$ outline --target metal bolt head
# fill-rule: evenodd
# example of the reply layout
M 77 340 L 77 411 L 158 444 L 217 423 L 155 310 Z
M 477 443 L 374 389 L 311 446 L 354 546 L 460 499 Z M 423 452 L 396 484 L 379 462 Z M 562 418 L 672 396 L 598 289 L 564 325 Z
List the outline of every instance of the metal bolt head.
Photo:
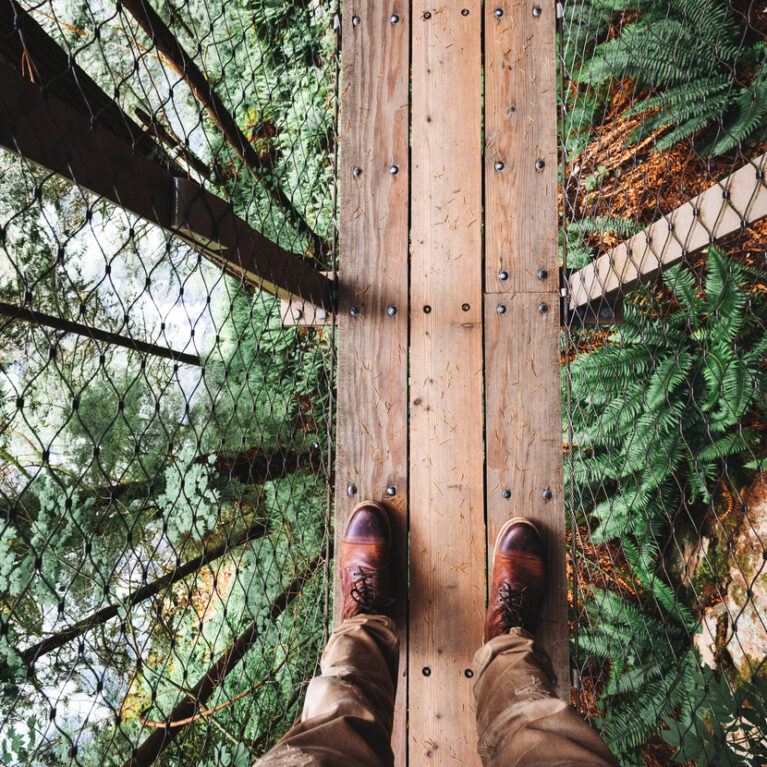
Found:
M 427 11 L 423 13 L 423 18 L 427 20 L 430 19 L 432 15 L 431 12 Z
M 543 160 L 539 159 L 540 160 L 537 160 L 535 164 L 535 168 L 539 171 L 544 169 L 545 167 L 545 163 Z
M 607 306 L 600 309 L 600 316 L 605 319 L 609 319 L 613 317 L 614 313 L 611 307 Z
M 504 314 L 506 311 L 506 307 L 503 305 L 498 305 L 497 308 L 497 313 L 500 314 Z
M 353 305 L 350 309 L 350 315 L 355 317 L 359 315 L 360 311 L 359 307 Z
M 468 312 L 470 309 L 470 304 L 468 303 L 463 303 L 461 308 L 464 312 Z
M 395 24 L 399 22 L 400 18 L 397 14 L 393 14 L 390 18 L 390 23 Z
M 324 309 L 317 309 L 316 312 L 316 318 L 319 319 L 323 320 L 327 318 L 327 311 Z
M 429 314 L 431 311 L 431 306 L 429 305 L 424 305 L 423 308 L 423 312 L 427 314 Z
M 356 485 L 352 484 L 350 484 L 347 488 L 347 493 L 351 496 L 356 494 L 357 493 L 357 489 Z
M 395 495 L 396 495 L 396 487 L 392 485 L 392 486 L 387 487 L 386 494 L 391 497 Z
M 353 170 L 353 175 L 354 177 L 358 177 L 361 175 L 362 171 L 362 169 L 358 167 L 355 167 Z
M 544 500 L 550 500 L 553 498 L 553 494 L 550 488 L 545 488 L 542 493 L 542 496 Z
M 499 8 L 497 8 L 494 12 L 494 16 L 499 19 L 503 16 L 503 10 Z
M 422 674 L 425 676 L 429 676 L 431 675 L 431 671 L 430 667 L 424 667 L 422 670 Z
M 549 308 L 547 303 L 541 303 L 538 308 L 539 312 L 543 314 L 547 312 Z
M 472 678 L 474 674 L 473 670 L 469 668 L 465 669 L 464 674 L 466 678 Z
M 396 175 L 398 172 L 398 166 L 392 164 L 389 168 L 389 173 L 392 175 Z
M 548 271 L 545 269 L 540 269 L 537 274 L 538 278 L 538 279 L 542 280 L 547 279 L 548 275 Z
M 352 17 L 352 25 L 356 27 L 360 22 L 360 18 L 356 15 Z
M 397 314 L 397 310 L 396 306 L 390 304 L 387 308 L 387 314 L 390 316 L 394 316 Z
M 541 7 L 537 6 L 535 6 L 532 10 L 532 16 L 537 17 L 541 16 L 542 12 L 542 11 Z
M 500 270 L 498 274 L 498 279 L 502 281 L 506 281 L 508 278 L 508 272 L 504 270 Z
M 501 161 L 497 161 L 494 166 L 496 171 L 500 171 L 504 169 L 504 163 Z
M 464 16 L 468 16 L 469 14 L 469 9 L 464 8 L 463 10 L 462 8 L 461 15 Z
M 295 308 L 291 310 L 291 314 L 294 320 L 298 320 L 303 316 L 303 312 L 301 309 Z
M 508 489 L 504 489 L 502 493 L 502 497 L 507 500 L 511 498 L 511 491 Z

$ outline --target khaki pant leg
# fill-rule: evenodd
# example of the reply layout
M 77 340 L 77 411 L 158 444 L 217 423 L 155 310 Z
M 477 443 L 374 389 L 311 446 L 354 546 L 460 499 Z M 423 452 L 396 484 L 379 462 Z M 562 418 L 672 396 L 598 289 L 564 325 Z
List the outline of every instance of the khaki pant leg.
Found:
M 474 662 L 477 677 L 474 687 L 479 739 L 478 748 L 484 767 L 514 767 L 518 765 L 541 767 L 615 767 L 617 762 L 599 736 L 571 707 L 568 702 L 556 699 L 550 680 L 553 675 L 549 658 L 541 646 L 535 644 L 533 636 L 519 627 L 484 644 L 475 655 Z
M 361 615 L 347 620 L 332 634 L 321 660 L 322 675 L 313 679 L 308 687 L 301 719 L 263 758 L 256 762 L 256 767 L 358 767 L 362 765 L 373 767 L 392 767 L 393 757 L 390 741 L 392 730 L 398 659 L 398 641 L 394 633 L 395 625 L 389 617 Z

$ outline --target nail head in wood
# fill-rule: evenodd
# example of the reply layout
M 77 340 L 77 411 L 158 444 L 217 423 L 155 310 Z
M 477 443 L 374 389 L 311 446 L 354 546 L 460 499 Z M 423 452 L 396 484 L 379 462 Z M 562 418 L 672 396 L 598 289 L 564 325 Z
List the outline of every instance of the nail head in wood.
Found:
M 357 489 L 356 485 L 352 484 L 350 484 L 347 488 L 347 493 L 351 496 L 355 495 L 357 493 Z
M 468 303 L 463 303 L 461 308 L 464 312 L 468 312 L 470 309 L 470 304 Z
M 429 314 L 431 311 L 431 306 L 429 305 L 424 305 L 423 308 L 423 312 L 427 314 Z
M 397 14 L 393 14 L 390 18 L 390 22 L 393 24 L 397 24 L 399 22 L 400 18 Z
M 430 19 L 432 15 L 431 12 L 427 11 L 425 13 L 424 11 L 423 18 L 426 20 Z
M 544 500 L 550 500 L 553 498 L 553 494 L 550 488 L 545 488 L 542 494 Z
M 504 314 L 506 311 L 506 307 L 503 305 L 498 305 L 497 308 L 497 313 L 500 314 Z
M 532 10 L 532 16 L 537 17 L 541 16 L 542 12 L 542 11 L 541 7 L 537 6 L 535 6 Z
M 362 169 L 358 167 L 355 167 L 353 170 L 353 174 L 355 177 L 359 177 L 361 175 L 362 171 Z
M 387 308 L 387 314 L 390 316 L 394 316 L 397 314 L 397 310 L 396 306 L 390 304 Z
M 356 15 L 352 17 L 352 25 L 356 27 L 360 22 L 360 18 Z
M 549 308 L 547 303 L 541 303 L 538 308 L 539 312 L 543 314 L 547 312 Z
M 502 281 L 506 281 L 508 278 L 508 272 L 504 270 L 500 270 L 498 274 L 498 279 Z
M 507 500 L 511 498 L 511 492 L 509 489 L 505 489 L 502 493 L 502 497 Z
M 425 676 L 429 676 L 431 675 L 431 671 L 430 667 L 424 667 L 422 670 L 422 674 Z
M 494 12 L 494 16 L 499 19 L 503 16 L 503 10 L 499 8 L 496 8 Z
M 504 169 L 504 163 L 501 161 L 497 161 L 494 166 L 496 171 L 500 171 Z
M 544 169 L 545 167 L 545 161 L 538 159 L 535 164 L 536 169 L 540 171 Z
M 396 495 L 396 487 L 392 485 L 392 486 L 387 487 L 386 494 L 391 497 Z
M 472 678 L 474 675 L 473 669 L 468 668 L 464 670 L 464 675 L 468 678 Z
M 350 309 L 350 315 L 353 316 L 358 316 L 360 313 L 360 308 L 356 306 L 352 306 Z
M 464 16 L 468 16 L 470 12 L 469 13 L 469 9 L 464 8 L 463 10 L 462 8 L 461 15 Z
M 538 279 L 543 280 L 547 279 L 548 275 L 548 271 L 545 269 L 540 269 L 537 274 L 538 278 Z
M 396 175 L 398 172 L 398 166 L 392 164 L 389 168 L 389 173 L 392 175 Z

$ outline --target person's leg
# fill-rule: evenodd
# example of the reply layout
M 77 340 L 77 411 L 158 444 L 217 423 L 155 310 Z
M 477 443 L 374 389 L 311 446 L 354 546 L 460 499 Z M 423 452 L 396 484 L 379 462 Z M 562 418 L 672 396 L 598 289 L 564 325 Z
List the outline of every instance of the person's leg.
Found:
M 356 767 L 363 764 L 372 767 L 392 767 L 393 757 L 390 744 L 398 662 L 398 642 L 393 619 L 383 614 L 391 604 L 389 571 L 390 553 L 390 536 L 388 518 L 380 506 L 367 502 L 358 507 L 352 515 L 343 540 L 338 564 L 344 598 L 343 622 L 332 634 L 321 660 L 322 675 L 310 681 L 300 721 L 255 765 L 261 767 Z
M 599 736 L 566 702 L 555 697 L 551 681 L 552 673 L 550 661 L 544 649 L 535 643 L 534 636 L 545 586 L 544 549 L 537 529 L 528 520 L 514 519 L 503 526 L 495 546 L 489 602 L 485 625 L 485 643 L 475 655 L 476 681 L 474 691 L 477 709 L 478 749 L 485 767 L 513 767 L 517 765 L 535 765 L 539 767 L 614 767 L 617 762 Z

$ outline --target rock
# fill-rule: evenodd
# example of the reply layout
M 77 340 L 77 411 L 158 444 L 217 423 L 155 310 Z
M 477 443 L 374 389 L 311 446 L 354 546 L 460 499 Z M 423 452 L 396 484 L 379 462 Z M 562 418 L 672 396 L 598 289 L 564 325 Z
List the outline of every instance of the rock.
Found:
M 756 670 L 762 670 L 767 654 L 767 553 L 767 475 L 760 474 L 744 495 L 745 506 L 743 518 L 733 537 L 730 550 L 729 584 L 725 601 L 705 610 L 702 633 L 695 640 L 704 662 L 713 667 L 717 655 L 724 651 L 728 653 L 739 674 L 745 678 L 750 678 Z

